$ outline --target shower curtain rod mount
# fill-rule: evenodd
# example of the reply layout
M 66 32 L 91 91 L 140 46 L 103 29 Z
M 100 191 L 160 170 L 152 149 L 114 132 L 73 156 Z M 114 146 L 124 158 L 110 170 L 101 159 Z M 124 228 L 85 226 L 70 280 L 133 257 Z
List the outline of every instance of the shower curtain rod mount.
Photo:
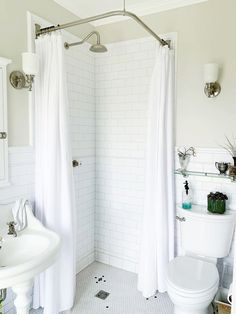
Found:
M 159 41 L 162 46 L 168 45 L 169 47 L 169 42 L 161 38 L 148 26 L 137 16 L 133 13 L 125 10 L 125 8 L 122 10 L 112 11 L 108 12 L 98 15 L 82 19 L 72 22 L 60 25 L 47 27 L 45 28 L 36 28 L 36 38 L 41 35 L 44 34 L 58 30 L 59 30 L 91 22 L 93 21 L 102 19 L 114 16 L 126 16 L 131 18 L 137 22 L 140 25 L 148 32 L 157 40 Z

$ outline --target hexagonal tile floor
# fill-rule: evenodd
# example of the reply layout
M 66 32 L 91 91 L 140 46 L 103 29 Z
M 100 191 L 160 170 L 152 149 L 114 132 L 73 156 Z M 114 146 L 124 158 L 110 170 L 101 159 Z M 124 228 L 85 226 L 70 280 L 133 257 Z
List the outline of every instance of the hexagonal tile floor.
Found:
M 70 314 L 120 314 L 173 314 L 173 306 L 167 294 L 165 293 L 157 295 L 147 300 L 142 295 L 137 289 L 137 275 L 129 272 L 96 262 L 89 266 L 77 275 L 77 289 L 75 305 Z M 104 300 L 94 296 L 102 290 L 100 295 L 105 296 L 104 292 L 110 293 Z M 31 314 L 41 314 L 43 313 L 42 309 L 30 311 Z

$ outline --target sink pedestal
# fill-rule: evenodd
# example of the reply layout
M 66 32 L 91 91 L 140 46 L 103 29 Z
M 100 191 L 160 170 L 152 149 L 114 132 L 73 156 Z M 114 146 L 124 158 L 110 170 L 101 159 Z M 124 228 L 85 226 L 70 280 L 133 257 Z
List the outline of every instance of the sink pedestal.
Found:
M 30 307 L 31 303 L 31 293 L 33 285 L 33 281 L 31 280 L 25 282 L 12 287 L 13 292 L 17 295 L 16 296 L 14 303 L 16 308 L 17 314 L 29 314 Z

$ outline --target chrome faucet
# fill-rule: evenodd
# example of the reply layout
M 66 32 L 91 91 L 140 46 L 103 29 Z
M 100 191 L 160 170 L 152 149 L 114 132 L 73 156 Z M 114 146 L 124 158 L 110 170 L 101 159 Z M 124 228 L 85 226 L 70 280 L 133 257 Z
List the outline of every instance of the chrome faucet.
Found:
M 7 224 L 9 227 L 8 231 L 8 235 L 14 235 L 12 236 L 17 237 L 17 233 L 15 229 L 15 227 L 16 223 L 13 221 L 8 222 Z

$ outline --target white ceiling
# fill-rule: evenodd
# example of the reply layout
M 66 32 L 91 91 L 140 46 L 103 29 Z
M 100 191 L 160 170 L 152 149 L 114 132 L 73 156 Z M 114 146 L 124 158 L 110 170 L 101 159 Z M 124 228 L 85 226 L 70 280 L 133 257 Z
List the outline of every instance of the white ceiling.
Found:
M 84 18 L 100 14 L 108 11 L 119 10 L 123 9 L 123 0 L 53 0 L 63 7 L 76 15 L 80 18 Z M 150 14 L 168 10 L 180 7 L 191 5 L 202 2 L 209 1 L 207 0 L 126 0 L 126 10 L 130 11 L 140 16 L 148 15 Z M 90 23 L 96 26 L 111 23 L 122 20 L 126 19 L 125 17 L 119 16 L 104 19 Z

